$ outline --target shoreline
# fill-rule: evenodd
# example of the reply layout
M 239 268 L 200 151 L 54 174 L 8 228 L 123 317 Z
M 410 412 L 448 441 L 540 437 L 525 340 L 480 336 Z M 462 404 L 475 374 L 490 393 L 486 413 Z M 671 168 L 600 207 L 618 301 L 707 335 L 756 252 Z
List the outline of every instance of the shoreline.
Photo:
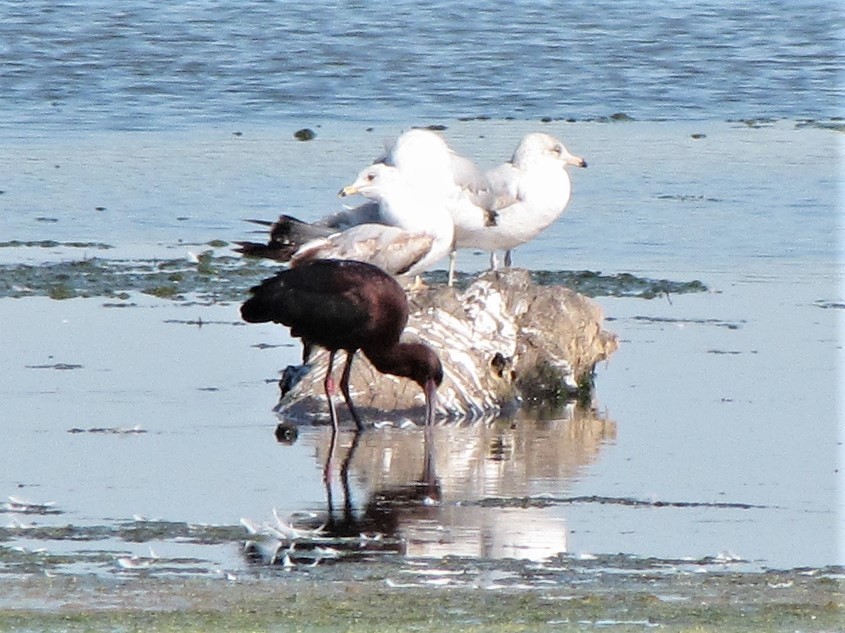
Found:
M 23 582 L 0 579 L 0 592 L 7 596 L 0 611 L 0 630 L 122 631 L 135 629 L 177 631 L 241 631 L 252 630 L 353 631 L 391 630 L 404 631 L 576 631 L 598 627 L 621 631 L 639 631 L 657 626 L 663 631 L 833 631 L 843 622 L 842 568 L 823 571 L 802 570 L 753 573 L 661 574 L 655 570 L 625 575 L 596 573 L 592 578 L 571 578 L 571 582 L 523 590 L 506 587 L 492 579 L 475 586 L 455 586 L 455 581 L 437 583 L 430 577 L 403 576 L 388 564 L 369 565 L 363 578 L 350 571 L 345 578 L 330 580 L 313 571 L 267 573 L 237 581 L 217 579 L 135 577 L 116 579 L 26 577 Z M 43 603 L 39 608 L 28 606 L 34 600 Z M 7 604 L 17 599 L 16 608 Z M 518 573 L 531 573 L 524 567 Z

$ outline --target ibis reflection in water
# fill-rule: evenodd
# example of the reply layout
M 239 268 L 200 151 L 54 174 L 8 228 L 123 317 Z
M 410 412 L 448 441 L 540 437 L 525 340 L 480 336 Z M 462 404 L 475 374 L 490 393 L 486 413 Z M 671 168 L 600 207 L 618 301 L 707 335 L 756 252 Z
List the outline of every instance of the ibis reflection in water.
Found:
M 252 533 L 245 555 L 253 564 L 308 565 L 324 561 L 356 561 L 390 553 L 416 558 L 460 556 L 541 560 L 572 549 L 566 524 L 567 493 L 600 454 L 603 446 L 614 440 L 617 426 L 593 409 L 572 405 L 551 414 L 551 420 L 524 411 L 511 421 L 500 419 L 487 423 L 433 425 L 429 427 L 390 428 L 364 433 L 282 423 L 277 430 L 281 451 L 288 451 L 289 442 L 304 442 L 315 449 L 315 476 L 323 475 L 326 502 L 322 509 L 312 506 L 282 512 L 285 518 L 272 520 Z
M 426 423 L 431 425 L 434 415 L 436 390 L 443 380 L 443 369 L 437 354 L 425 343 L 399 341 L 408 320 L 409 311 L 405 292 L 393 277 L 375 266 L 361 262 L 344 260 L 312 260 L 280 272 L 251 289 L 252 297 L 241 306 L 241 314 L 244 320 L 251 323 L 276 322 L 291 328 L 291 335 L 302 339 L 305 351 L 303 360 L 307 362 L 311 345 L 318 345 L 327 349 L 329 354 L 324 386 L 333 428 L 337 429 L 338 421 L 332 397 L 336 390 L 332 371 L 335 354 L 340 350 L 346 350 L 346 361 L 340 383 L 340 390 L 358 429 L 365 429 L 364 424 L 352 401 L 349 390 L 349 379 L 354 357 L 359 348 L 379 372 L 411 379 L 423 388 L 426 402 Z
M 244 545 L 244 555 L 250 563 L 260 565 L 315 565 L 327 559 L 357 560 L 375 553 L 407 554 L 406 547 L 400 535 L 402 526 L 409 518 L 435 520 L 440 502 L 440 485 L 435 472 L 433 425 L 426 425 L 424 429 L 423 462 L 420 476 L 413 481 L 381 490 L 369 498 L 362 513 L 356 509 L 349 479 L 351 467 L 364 434 L 359 431 L 353 432 L 351 442 L 341 457 L 339 443 L 340 431 L 333 426 L 323 467 L 327 510 L 324 516 L 310 511 L 297 513 L 297 523 L 284 519 L 274 510 L 274 522 L 261 525 L 243 518 L 242 523 L 253 537 Z M 280 424 L 276 431 L 277 440 L 283 445 L 294 442 L 297 435 L 289 425 Z M 340 505 L 335 502 L 335 470 L 339 463 L 338 477 L 342 498 Z M 273 540 L 271 548 L 261 544 L 257 539 L 270 536 Z

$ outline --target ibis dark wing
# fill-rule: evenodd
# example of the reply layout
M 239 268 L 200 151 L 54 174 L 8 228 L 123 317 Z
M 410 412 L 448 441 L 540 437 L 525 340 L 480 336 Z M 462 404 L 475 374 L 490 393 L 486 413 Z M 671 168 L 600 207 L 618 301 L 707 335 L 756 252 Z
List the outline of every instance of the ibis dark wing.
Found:
M 278 322 L 291 328 L 291 334 L 330 349 L 344 349 L 357 348 L 365 345 L 377 306 L 367 283 L 374 275 L 380 284 L 386 277 L 390 283 L 396 283 L 379 269 L 358 262 L 314 260 L 281 272 L 251 289 L 252 297 L 244 303 L 241 309 L 242 318 L 249 322 Z

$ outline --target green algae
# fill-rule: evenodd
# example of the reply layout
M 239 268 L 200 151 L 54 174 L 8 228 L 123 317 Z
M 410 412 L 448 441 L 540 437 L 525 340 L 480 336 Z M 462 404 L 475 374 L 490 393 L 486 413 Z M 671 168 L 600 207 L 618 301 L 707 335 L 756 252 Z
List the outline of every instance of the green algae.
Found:
M 188 294 L 213 301 L 243 300 L 247 288 L 269 274 L 271 269 L 256 263 L 236 257 L 201 254 L 195 262 L 187 258 L 178 258 L 159 260 L 129 260 L 94 258 L 46 263 L 37 265 L 27 264 L 0 265 L 0 297 L 13 297 L 45 296 L 56 299 L 102 297 L 106 298 L 125 299 L 133 292 L 139 292 L 159 298 L 186 302 Z
M 241 543 L 245 537 L 244 527 L 237 525 L 196 525 L 180 522 L 139 520 L 113 525 L 101 525 L 81 526 L 75 525 L 19 527 L 0 527 L 0 542 L 9 541 L 24 536 L 29 540 L 38 541 L 72 541 L 85 542 L 112 539 L 117 539 L 127 542 L 143 543 L 166 540 L 178 540 L 185 542 L 209 545 L 225 543 Z M 0 547 L 0 571 L 11 560 L 17 557 L 16 551 Z M 60 514 L 61 510 L 51 509 L 38 514 Z
M 74 289 L 63 284 L 61 283 L 47 287 L 47 296 L 55 300 L 61 300 L 74 298 L 78 296 Z
M 544 587 L 529 591 L 484 587 L 392 586 L 390 570 L 374 569 L 360 578 L 325 583 L 323 578 L 280 576 L 231 581 L 200 579 L 159 579 L 137 578 L 101 581 L 29 578 L 11 588 L 21 607 L 0 609 L 0 630 L 9 631 L 214 631 L 302 631 L 307 632 L 432 631 L 491 632 L 610 630 L 628 632 L 657 628 L 666 632 L 829 631 L 841 629 L 843 613 L 842 594 L 836 583 L 824 578 L 772 572 L 750 577 L 743 574 L 716 574 L 667 580 L 658 576 L 637 578 L 630 582 L 609 576 L 594 583 Z M 42 596 L 55 603 L 47 610 L 24 606 Z
M 140 292 L 160 298 L 167 298 L 172 299 L 181 297 L 179 288 L 175 285 L 163 285 L 159 286 L 154 286 L 145 288 Z
M 599 296 L 634 297 L 650 299 L 677 294 L 697 293 L 707 291 L 706 285 L 699 280 L 685 281 L 677 281 L 641 277 L 628 273 L 603 274 L 595 271 L 532 271 L 532 280 L 541 285 L 563 285 L 587 296 L 594 297 Z
M 554 505 L 589 504 L 604 505 L 617 505 L 630 507 L 653 508 L 702 508 L 747 510 L 754 509 L 762 509 L 766 506 L 735 502 L 707 502 L 647 500 L 630 497 L 614 497 L 598 495 L 586 495 L 571 497 L 544 496 L 537 497 L 490 497 L 481 499 L 477 501 L 465 501 L 463 505 L 476 505 L 484 507 L 496 507 L 500 508 L 515 507 L 538 507 L 542 508 Z M 695 562 L 702 565 L 709 564 L 716 561 L 708 559 L 703 559 Z
M 832 119 L 828 121 L 819 121 L 811 120 L 800 122 L 795 125 L 796 129 L 807 127 L 838 132 L 841 133 L 845 133 L 845 122 L 841 119 Z
M 77 241 L 67 242 L 60 242 L 53 240 L 31 240 L 27 241 L 21 240 L 0 241 L 0 248 L 18 248 L 22 247 L 37 248 L 56 248 L 60 247 L 77 248 L 86 248 L 102 250 L 106 250 L 114 248 L 113 246 L 105 243 L 97 242 L 81 242 Z M 57 221 L 56 219 L 50 218 L 40 218 L 40 221 Z
M 276 268 L 256 260 L 226 255 L 216 255 L 211 249 L 193 257 L 152 260 L 137 259 L 129 260 L 96 257 L 39 264 L 0 264 L 0 297 L 46 296 L 58 300 L 97 297 L 125 299 L 134 291 L 160 298 L 182 302 L 198 298 L 213 302 L 239 301 L 245 297 L 247 289 L 272 273 Z M 706 286 L 700 281 L 676 281 L 644 278 L 628 273 L 606 274 L 590 271 L 532 271 L 532 279 L 540 285 L 564 285 L 588 296 L 623 296 L 649 299 L 674 294 L 706 291 Z M 423 276 L 427 283 L 434 284 L 445 283 L 445 271 L 436 271 Z M 474 277 L 470 275 L 460 275 L 458 287 L 467 286 Z
M 561 368 L 555 366 L 548 362 L 538 362 L 527 374 L 518 376 L 517 385 L 524 400 L 529 404 L 545 403 L 553 407 L 559 407 L 574 397 L 571 391 L 567 386 L 567 373 Z M 589 393 L 592 387 L 592 377 L 590 374 L 585 381 L 578 387 L 579 397 L 585 392 Z
M 744 320 L 732 321 L 727 321 L 720 319 L 685 319 L 665 317 L 645 316 L 636 316 L 630 317 L 631 320 L 636 321 L 654 324 L 686 325 L 687 324 L 712 326 L 732 330 L 738 330 L 744 326 L 746 322 Z M 607 321 L 613 321 L 613 318 L 608 318 Z

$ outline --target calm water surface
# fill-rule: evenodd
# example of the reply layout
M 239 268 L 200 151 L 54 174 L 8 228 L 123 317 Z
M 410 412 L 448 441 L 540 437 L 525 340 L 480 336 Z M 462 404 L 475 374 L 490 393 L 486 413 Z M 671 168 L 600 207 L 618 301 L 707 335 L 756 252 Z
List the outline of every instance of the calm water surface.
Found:
M 250 122 L 290 117 L 312 124 L 326 119 L 414 121 L 462 117 L 591 118 L 623 112 L 637 119 L 826 118 L 842 115 L 843 11 L 832 1 L 768 2 L 764 5 L 729 2 L 520 2 L 508 4 L 400 1 L 361 3 L 314 2 L 303 6 L 271 1 L 249 3 L 198 1 L 164 5 L 146 0 L 113 3 L 97 1 L 36 2 L 3 3 L 0 13 L 0 125 L 144 129 L 191 125 L 213 121 Z
M 565 217 L 515 255 L 517 265 L 537 269 L 621 272 L 707 284 L 709 292 L 660 300 L 598 298 L 623 346 L 598 372 L 596 408 L 435 429 L 432 440 L 443 502 L 389 516 L 408 557 L 460 556 L 544 560 L 563 551 L 580 558 L 616 554 L 758 568 L 843 564 L 841 473 L 841 128 L 842 14 L 832 3 L 768 3 L 765 9 L 722 3 L 562 3 L 490 6 L 393 2 L 375 21 L 373 5 L 185 3 L 175 6 L 136 1 L 116 5 L 96 2 L 6 3 L 0 10 L 0 261 L 7 284 L 15 264 L 97 257 L 143 261 L 190 257 L 213 241 L 248 238 L 242 219 L 291 212 L 308 219 L 337 208 L 336 192 L 393 137 L 411 125 L 445 121 L 449 142 L 487 167 L 506 159 L 525 131 L 550 130 L 591 164 L 573 175 L 575 194 Z M 330 501 L 339 512 L 348 496 L 356 520 L 365 521 L 378 500 L 404 493 L 422 472 L 422 430 L 389 429 L 365 435 L 349 459 L 345 491 L 340 476 L 353 439 L 344 432 L 332 460 L 331 491 L 322 482 L 329 449 L 327 428 L 302 428 L 292 446 L 274 440 L 277 371 L 298 358 L 298 348 L 280 327 L 240 325 L 236 303 L 175 302 L 132 292 L 127 299 L 0 298 L 0 398 L 3 402 L 0 494 L 55 504 L 55 514 L 0 512 L 0 573 L 123 572 L 116 559 L 155 551 L 159 569 L 244 572 L 241 517 L 263 524 L 307 510 L 322 519 Z M 466 272 L 485 268 L 485 254 L 462 253 L 458 262 Z M 317 130 L 317 140 L 300 144 L 291 133 L 305 124 Z M 11 241 L 83 242 L 85 246 L 14 246 Z M 638 121 L 608 122 L 600 118 L 622 111 Z M 152 525 L 145 538 L 117 532 Z M 69 563 L 43 557 L 76 553 Z M 229 531 L 211 539 L 209 524 Z

